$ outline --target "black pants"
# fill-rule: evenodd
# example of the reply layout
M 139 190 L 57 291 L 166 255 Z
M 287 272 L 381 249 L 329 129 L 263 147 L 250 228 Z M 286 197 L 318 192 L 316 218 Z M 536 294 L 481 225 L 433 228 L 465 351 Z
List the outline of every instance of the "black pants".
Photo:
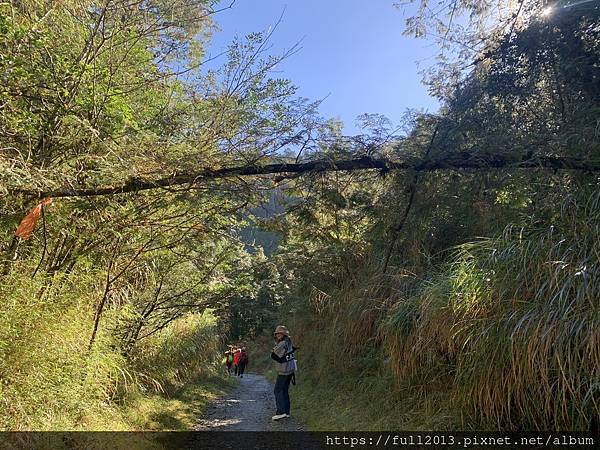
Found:
M 277 378 L 274 390 L 274 392 L 276 403 L 276 415 L 285 414 L 290 414 L 291 404 L 290 406 L 289 390 L 289 386 L 294 374 L 284 375 L 279 374 Z
M 243 375 L 246 365 L 246 363 L 240 363 L 238 366 L 238 375 Z

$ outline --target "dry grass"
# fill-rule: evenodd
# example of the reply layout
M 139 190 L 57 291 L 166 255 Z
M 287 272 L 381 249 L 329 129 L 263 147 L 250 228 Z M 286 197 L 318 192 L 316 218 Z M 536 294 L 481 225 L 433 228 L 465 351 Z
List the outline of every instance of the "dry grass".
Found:
M 600 414 L 600 288 L 600 268 L 597 261 L 600 250 L 600 205 L 597 194 L 586 203 L 566 202 L 560 218 L 555 226 L 532 232 L 508 228 L 502 237 L 459 246 L 450 268 L 418 295 L 398 301 L 381 329 L 398 377 L 417 376 L 432 380 L 445 376 L 453 385 L 455 400 L 470 406 L 473 421 L 497 429 L 587 429 Z
M 592 428 L 600 412 L 600 195 L 596 193 L 583 203 L 569 198 L 552 226 L 527 230 L 509 228 L 496 239 L 484 239 L 458 247 L 444 268 L 420 276 L 404 273 L 389 277 L 374 276 L 374 270 L 365 269 L 352 285 L 326 293 L 313 290 L 306 303 L 307 312 L 289 324 L 302 351 L 300 355 L 300 386 L 295 397 L 301 415 L 310 425 L 314 407 L 325 396 L 329 397 L 336 418 L 312 423 L 313 429 L 401 429 L 457 426 L 463 429 L 563 429 L 584 430 Z

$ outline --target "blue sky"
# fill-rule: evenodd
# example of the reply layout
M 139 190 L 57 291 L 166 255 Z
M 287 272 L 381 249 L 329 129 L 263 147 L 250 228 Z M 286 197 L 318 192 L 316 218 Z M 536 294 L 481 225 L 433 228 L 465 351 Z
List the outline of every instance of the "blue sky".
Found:
M 299 95 L 314 100 L 327 97 L 321 106 L 322 116 L 342 119 L 345 125 L 344 132 L 351 135 L 359 132 L 355 125 L 355 118 L 362 113 L 381 113 L 397 124 L 406 108 L 415 108 L 433 112 L 438 109 L 438 102 L 427 94 L 426 88 L 422 85 L 419 70 L 432 63 L 436 49 L 425 41 L 402 36 L 404 17 L 412 11 L 413 6 L 405 7 L 404 11 L 393 6 L 394 0 L 237 0 L 232 8 L 219 13 L 214 17 L 221 30 L 214 33 L 209 51 L 212 56 L 223 51 L 235 36 L 243 36 L 252 32 L 264 30 L 275 24 L 283 12 L 283 17 L 272 39 L 274 54 L 301 41 L 301 50 L 282 63 L 276 76 L 291 79 L 299 88 Z M 227 6 L 232 0 L 224 0 L 220 6 Z

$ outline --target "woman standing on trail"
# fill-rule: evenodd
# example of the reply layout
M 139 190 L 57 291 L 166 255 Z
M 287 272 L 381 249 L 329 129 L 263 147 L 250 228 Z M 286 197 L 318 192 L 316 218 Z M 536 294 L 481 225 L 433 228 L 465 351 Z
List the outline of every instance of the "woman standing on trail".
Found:
M 271 358 L 276 361 L 277 365 L 278 375 L 274 390 L 276 405 L 276 414 L 271 419 L 278 420 L 290 417 L 290 409 L 289 386 L 295 375 L 297 368 L 296 362 L 294 354 L 294 350 L 288 329 L 283 324 L 276 327 L 274 334 L 276 340 L 276 344 L 271 353 Z

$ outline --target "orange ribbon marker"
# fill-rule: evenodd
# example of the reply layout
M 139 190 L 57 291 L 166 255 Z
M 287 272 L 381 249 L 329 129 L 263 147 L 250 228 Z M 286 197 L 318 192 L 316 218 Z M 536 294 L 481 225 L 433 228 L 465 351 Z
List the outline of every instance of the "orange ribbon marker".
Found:
M 30 213 L 23 218 L 15 232 L 15 236 L 19 237 L 25 240 L 29 239 L 41 214 L 43 206 L 47 205 L 52 203 L 52 198 L 47 198 L 42 201 L 36 206 L 32 209 Z

